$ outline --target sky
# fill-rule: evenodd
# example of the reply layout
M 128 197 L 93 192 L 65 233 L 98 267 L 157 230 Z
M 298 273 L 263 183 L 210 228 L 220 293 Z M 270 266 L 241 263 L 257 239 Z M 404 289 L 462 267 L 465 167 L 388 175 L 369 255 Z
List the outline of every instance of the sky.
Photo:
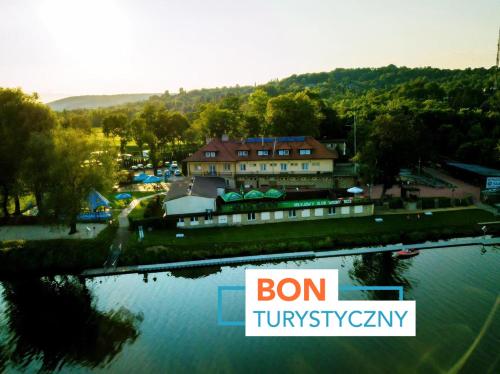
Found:
M 181 88 L 188 89 L 258 84 L 300 73 L 327 71 L 340 67 L 377 67 L 392 64 L 411 67 L 428 66 L 444 68 L 489 67 L 495 64 L 498 29 L 500 25 L 500 0 L 189 0 L 0 0 L 0 87 L 20 87 L 29 92 L 38 92 L 44 102 L 71 95 L 97 94 L 176 92 Z

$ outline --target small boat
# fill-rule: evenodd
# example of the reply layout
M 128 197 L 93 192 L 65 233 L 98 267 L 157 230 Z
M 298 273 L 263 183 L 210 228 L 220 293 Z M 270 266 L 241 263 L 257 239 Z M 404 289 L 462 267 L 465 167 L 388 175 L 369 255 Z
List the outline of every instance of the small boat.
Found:
M 400 251 L 396 252 L 396 257 L 401 258 L 407 258 L 415 256 L 419 254 L 419 250 L 418 250 L 414 248 L 407 248 L 409 249 L 404 249 Z

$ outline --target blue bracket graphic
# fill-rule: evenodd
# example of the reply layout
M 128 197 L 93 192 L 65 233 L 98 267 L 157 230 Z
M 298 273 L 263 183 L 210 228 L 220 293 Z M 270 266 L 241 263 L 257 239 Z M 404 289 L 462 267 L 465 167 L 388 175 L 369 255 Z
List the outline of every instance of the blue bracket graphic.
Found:
M 225 291 L 244 291 L 246 286 L 238 286 L 232 285 L 230 286 L 218 286 L 217 309 L 217 320 L 219 326 L 245 326 L 245 321 L 224 321 L 222 311 L 223 309 L 222 305 L 223 293 Z M 361 286 L 339 285 L 339 291 L 399 291 L 399 300 L 402 301 L 404 300 L 404 291 L 403 286 Z

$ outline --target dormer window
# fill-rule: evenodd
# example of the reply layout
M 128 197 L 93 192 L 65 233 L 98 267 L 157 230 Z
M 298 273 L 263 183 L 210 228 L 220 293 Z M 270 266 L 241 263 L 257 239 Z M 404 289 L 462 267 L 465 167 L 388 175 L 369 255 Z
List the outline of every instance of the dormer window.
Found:
M 205 153 L 205 157 L 208 158 L 212 158 L 216 157 L 216 152 L 214 151 L 206 151 Z
M 300 155 L 310 155 L 311 153 L 311 149 L 300 149 L 299 152 Z
M 290 153 L 289 149 L 279 149 L 278 151 L 278 155 L 281 156 L 288 156 Z
M 247 157 L 248 155 L 248 151 L 246 150 L 239 150 L 238 152 L 238 156 L 241 157 Z
M 267 150 L 258 150 L 257 153 L 258 156 L 267 156 L 269 155 L 269 151 Z

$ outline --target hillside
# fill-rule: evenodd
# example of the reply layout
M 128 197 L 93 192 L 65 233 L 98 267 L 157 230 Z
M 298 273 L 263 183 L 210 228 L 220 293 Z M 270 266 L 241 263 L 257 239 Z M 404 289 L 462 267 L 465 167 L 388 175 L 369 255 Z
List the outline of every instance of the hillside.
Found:
M 153 93 L 144 93 L 140 94 L 127 94 L 105 95 L 92 95 L 74 96 L 50 102 L 47 105 L 56 111 L 79 109 L 91 109 L 101 107 L 109 107 L 134 102 L 143 101 L 147 100 L 151 96 L 156 94 Z

